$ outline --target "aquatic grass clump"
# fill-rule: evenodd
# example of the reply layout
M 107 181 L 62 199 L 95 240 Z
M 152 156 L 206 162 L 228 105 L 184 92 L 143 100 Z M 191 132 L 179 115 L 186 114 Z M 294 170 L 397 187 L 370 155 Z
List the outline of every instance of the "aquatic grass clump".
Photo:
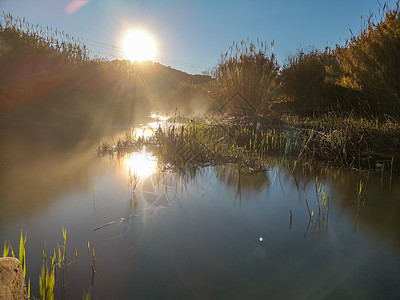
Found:
M 68 262 L 67 259 L 67 254 L 66 250 L 67 246 L 67 230 L 62 226 L 62 244 L 57 244 L 57 252 L 55 247 L 53 250 L 53 255 L 48 257 L 46 250 L 46 240 L 44 244 L 43 255 L 43 261 L 42 266 L 41 273 L 39 277 L 40 297 L 42 299 L 54 299 L 54 289 L 57 281 L 59 280 L 63 297 L 66 297 L 66 279 L 67 267 L 73 264 L 78 262 L 78 252 L 76 248 L 74 252 L 74 259 Z M 90 266 L 92 270 L 92 276 L 91 287 L 94 283 L 94 274 L 95 270 L 94 265 L 94 247 L 93 249 L 93 262 Z M 57 275 L 56 269 L 60 270 L 59 271 L 59 278 Z M 83 295 L 90 295 L 90 290 Z M 88 242 L 88 250 L 90 246 L 90 242 Z
M 50 300 L 54 299 L 55 276 L 55 266 L 54 266 L 56 255 L 54 249 L 54 254 L 51 260 L 51 263 L 50 270 L 47 265 L 46 246 L 46 241 L 44 245 L 43 256 L 43 262 L 40 276 L 39 277 L 39 282 L 40 298 L 44 300 Z
M 60 271 L 60 283 L 62 292 L 65 293 L 65 274 L 67 266 L 73 263 L 76 263 L 78 259 L 78 254 L 75 248 L 75 259 L 67 264 L 66 248 L 67 244 L 67 230 L 62 227 L 63 244 L 61 245 L 57 244 L 57 253 L 55 247 L 53 250 L 53 255 L 50 259 L 49 265 L 47 261 L 46 246 L 46 241 L 44 245 L 43 256 L 42 270 L 39 277 L 40 293 L 41 299 L 54 299 L 54 289 L 56 281 L 56 275 L 55 271 L 57 266 Z
M 305 232 L 304 237 L 306 236 L 310 226 L 313 228 L 314 232 L 320 234 L 328 229 L 329 211 L 330 198 L 326 192 L 326 186 L 319 181 L 317 176 L 315 182 L 315 189 L 317 209 L 314 213 L 314 209 L 310 209 L 309 203 L 306 198 L 305 201 L 309 217 L 309 221 Z
M 320 161 L 330 165 L 372 171 L 376 170 L 378 166 L 382 165 L 392 172 L 396 172 L 400 171 L 400 126 L 397 121 L 389 117 L 383 122 L 377 119 L 372 119 L 360 118 L 350 114 L 327 114 L 321 117 L 312 119 L 307 118 L 299 120 L 297 119 L 286 120 L 293 123 L 297 127 L 303 128 L 307 134 L 308 138 L 297 160 L 316 161 Z
M 327 114 L 319 118 L 310 118 L 283 117 L 279 120 L 275 117 L 222 116 L 203 119 L 193 119 L 189 122 L 179 126 L 174 124 L 164 127 L 159 127 L 151 137 L 135 139 L 131 137 L 124 141 L 120 140 L 115 144 L 104 143 L 96 149 L 99 155 L 110 154 L 122 154 L 133 151 L 140 151 L 144 146 L 149 151 L 153 152 L 166 167 L 182 170 L 189 168 L 212 164 L 235 163 L 239 166 L 259 170 L 266 169 L 266 157 L 276 157 L 294 160 L 294 168 L 300 163 L 321 164 L 361 170 L 375 171 L 380 166 L 392 172 L 400 172 L 400 125 L 393 119 L 389 118 L 385 121 L 358 118 L 353 115 Z
M 140 137 L 136 139 L 130 133 L 126 133 L 125 136 L 125 140 L 119 139 L 115 144 L 114 139 L 111 143 L 107 141 L 99 142 L 96 143 L 96 152 L 98 155 L 103 154 L 101 155 L 108 154 L 115 154 L 113 153 L 119 154 L 132 153 L 130 152 L 140 151 L 140 150 L 144 143 L 145 139 L 141 137 Z
M 54 290 L 56 283 L 56 272 L 57 266 L 60 271 L 60 278 L 61 290 L 63 294 L 63 298 L 66 298 L 65 287 L 66 289 L 65 281 L 66 271 L 68 266 L 78 261 L 78 253 L 75 248 L 75 256 L 74 260 L 67 262 L 66 248 L 67 244 L 67 230 L 62 227 L 62 231 L 63 243 L 57 245 L 57 251 L 53 247 L 53 255 L 48 257 L 46 249 L 47 247 L 46 240 L 44 243 L 44 247 L 42 252 L 43 258 L 42 267 L 39 276 L 39 291 L 41 300 L 49 300 L 54 299 Z M 26 276 L 26 238 L 21 231 L 19 247 L 19 259 L 21 263 L 24 277 Z M 12 246 L 10 242 L 5 241 L 3 251 L 3 257 L 7 257 L 10 253 L 12 257 L 16 257 Z M 95 263 L 95 255 L 94 248 L 92 248 L 93 253 L 92 262 L 90 266 L 92 270 L 92 276 L 91 287 L 94 283 Z M 30 300 L 30 280 L 29 278 L 27 288 L 27 295 Z M 84 297 L 86 298 L 92 294 L 90 290 L 84 293 Z M 90 254 L 90 242 L 88 242 L 88 250 Z M 34 296 L 33 299 L 37 299 Z
M 212 164 L 232 163 L 233 162 L 238 164 L 239 168 L 243 167 L 257 169 L 265 169 L 264 159 L 268 156 L 284 156 L 291 152 L 294 145 L 291 141 L 295 139 L 291 134 L 290 129 L 282 130 L 268 129 L 262 124 L 264 120 L 254 121 L 253 119 L 236 117 L 227 119 L 221 118 L 207 119 L 206 121 L 198 122 L 194 120 L 186 125 L 179 127 L 177 131 L 174 126 L 170 127 L 166 131 L 159 127 L 154 136 L 149 138 L 148 148 L 153 151 L 164 163 L 183 169 L 189 165 L 198 166 Z
M 281 120 L 277 120 L 277 129 L 272 129 L 269 119 L 260 118 L 236 117 L 218 118 L 210 117 L 202 120 L 194 119 L 183 125 L 172 125 L 164 128 L 160 126 L 155 130 L 153 135 L 147 138 L 139 138 L 135 140 L 130 137 L 123 141 L 119 140 L 116 144 L 103 143 L 97 145 L 97 153 L 102 155 L 107 154 L 122 154 L 128 152 L 132 149 L 136 151 L 146 147 L 147 150 L 151 151 L 167 166 L 182 170 L 191 166 L 202 166 L 210 164 L 217 164 L 234 162 L 241 166 L 261 169 L 265 167 L 263 160 L 268 156 L 285 156 L 297 153 L 296 148 L 300 146 L 298 134 L 290 128 L 283 128 Z

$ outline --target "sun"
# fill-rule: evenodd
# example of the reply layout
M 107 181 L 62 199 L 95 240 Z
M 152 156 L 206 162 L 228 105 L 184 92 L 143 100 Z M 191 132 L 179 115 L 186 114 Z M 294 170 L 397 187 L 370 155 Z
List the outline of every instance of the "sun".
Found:
M 138 62 L 146 60 L 153 60 L 156 50 L 156 46 L 153 38 L 149 34 L 144 31 L 138 30 L 133 30 L 128 32 L 125 36 L 123 40 L 123 49 L 125 53 L 126 58 L 133 62 L 138 61 Z

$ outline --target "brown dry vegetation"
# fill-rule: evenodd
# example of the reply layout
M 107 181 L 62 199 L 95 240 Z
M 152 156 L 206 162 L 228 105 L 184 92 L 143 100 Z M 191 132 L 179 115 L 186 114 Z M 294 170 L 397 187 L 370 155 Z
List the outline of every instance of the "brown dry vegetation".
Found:
M 193 76 L 180 71 L 151 62 L 134 63 L 119 60 L 109 61 L 94 57 L 80 40 L 56 29 L 32 25 L 28 21 L 4 13 L 4 22 L 0 24 L 0 97 L 0 111 L 3 126 L 41 126 L 45 125 L 56 126 L 65 125 L 106 126 L 110 124 L 130 124 L 137 118 L 149 114 L 150 110 L 167 107 L 166 99 L 177 90 L 182 82 L 202 82 L 209 81 L 210 77 L 201 75 Z
M 282 67 L 278 66 L 271 48 L 271 54 L 268 53 L 265 43 L 242 42 L 233 44 L 226 53 L 222 54 L 221 59 L 215 71 L 216 82 L 214 88 L 215 98 L 224 104 L 229 101 L 231 96 L 238 92 L 255 107 L 257 113 L 268 113 L 275 111 L 293 114 L 321 116 L 329 112 L 344 113 L 351 113 L 355 115 L 369 118 L 382 117 L 386 114 L 396 118 L 400 117 L 400 15 L 399 0 L 392 9 L 386 3 L 382 8 L 379 19 L 372 15 L 364 22 L 359 33 L 346 40 L 345 45 L 321 50 L 313 49 L 306 51 L 302 49 L 296 53 L 288 56 Z

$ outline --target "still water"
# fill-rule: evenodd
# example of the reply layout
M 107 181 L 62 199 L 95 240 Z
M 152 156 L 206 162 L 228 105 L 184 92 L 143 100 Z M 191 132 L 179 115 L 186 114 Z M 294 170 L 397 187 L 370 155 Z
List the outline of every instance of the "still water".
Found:
M 87 136 L 78 143 L 64 139 L 56 143 L 57 138 L 53 135 L 32 141 L 30 135 L 17 135 L 9 132 L 2 135 L 0 178 L 0 243 L 9 240 L 17 252 L 20 230 L 27 234 L 27 277 L 31 278 L 31 295 L 39 296 L 39 280 L 44 242 L 49 256 L 62 240 L 62 227 L 67 228 L 67 261 L 74 261 L 76 248 L 79 260 L 69 265 L 64 276 L 65 288 L 61 287 L 59 271 L 57 275 L 56 298 L 80 299 L 87 290 L 97 299 L 365 299 L 400 299 L 400 180 L 398 175 L 382 174 L 369 175 L 334 169 L 313 170 L 298 166 L 293 174 L 290 166 L 271 160 L 269 169 L 264 172 L 239 174 L 235 165 L 209 166 L 184 175 L 161 171 L 155 158 L 145 151 L 124 156 L 96 156 L 94 139 Z M 95 251 L 95 272 L 93 277 L 91 264 L 93 247 Z

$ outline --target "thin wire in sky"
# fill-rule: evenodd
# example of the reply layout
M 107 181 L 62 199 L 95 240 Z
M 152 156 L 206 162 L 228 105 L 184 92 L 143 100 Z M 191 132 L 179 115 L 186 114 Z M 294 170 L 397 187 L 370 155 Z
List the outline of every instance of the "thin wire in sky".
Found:
M 112 57 L 112 58 L 124 60 L 126 58 L 124 48 L 116 46 L 112 44 L 83 37 L 80 37 L 65 33 L 61 30 L 55 29 L 54 28 L 40 25 L 34 25 L 35 28 L 39 28 L 47 34 L 55 33 L 58 38 L 58 34 L 60 34 L 64 37 L 65 36 L 70 38 L 75 39 L 81 42 L 85 45 L 90 47 L 93 54 L 101 57 L 108 58 Z M 163 57 L 164 56 L 155 56 L 154 58 L 156 62 L 171 65 L 177 68 L 181 67 L 182 68 L 189 69 L 193 72 L 200 72 L 204 71 L 209 68 L 199 64 L 188 62 L 183 61 L 179 59 Z M 1 18 L 5 21 L 5 17 L 1 15 Z M 108 52 L 111 51 L 112 53 Z

